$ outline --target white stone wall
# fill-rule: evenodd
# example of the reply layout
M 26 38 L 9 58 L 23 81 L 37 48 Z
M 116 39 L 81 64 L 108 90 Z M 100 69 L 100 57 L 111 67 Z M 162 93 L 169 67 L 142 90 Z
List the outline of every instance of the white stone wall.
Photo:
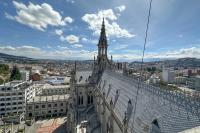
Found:
M 36 119 L 41 118 L 51 117 L 55 116 L 59 116 L 66 115 L 68 108 L 68 103 L 66 99 L 64 100 L 48 101 L 42 102 L 38 102 L 40 101 L 36 102 L 28 103 L 26 109 L 26 117 L 27 119 L 35 117 Z

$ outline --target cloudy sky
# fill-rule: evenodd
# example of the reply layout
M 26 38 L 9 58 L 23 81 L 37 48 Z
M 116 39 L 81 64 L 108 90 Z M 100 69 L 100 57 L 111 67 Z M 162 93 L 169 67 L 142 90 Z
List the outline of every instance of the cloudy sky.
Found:
M 1 0 L 0 5 L 0 52 L 9 54 L 25 56 L 35 58 L 64 59 L 92 59 L 97 52 L 97 44 L 103 16 L 105 17 L 106 31 L 108 37 L 109 51 L 109 55 L 113 55 L 115 60 L 128 60 L 126 61 L 140 60 L 142 52 L 146 25 L 149 2 L 149 0 L 66 0 L 34 0 L 30 1 L 26 0 L 18 0 L 14 1 L 8 0 Z M 200 19 L 199 15 L 200 7 L 200 0 L 153 0 L 149 29 L 149 33 L 146 51 L 145 52 L 145 60 L 151 60 L 171 58 L 193 57 L 200 58 Z

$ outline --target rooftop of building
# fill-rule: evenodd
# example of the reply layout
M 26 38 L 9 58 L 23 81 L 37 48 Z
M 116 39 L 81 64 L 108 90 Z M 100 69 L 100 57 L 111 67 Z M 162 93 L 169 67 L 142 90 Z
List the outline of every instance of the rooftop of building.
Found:
M 185 96 L 183 92 L 175 92 L 166 90 L 148 85 L 144 83 L 139 83 L 135 80 L 131 78 L 114 72 L 109 70 L 105 70 L 98 84 L 98 88 L 102 94 L 104 93 L 105 98 L 109 104 L 112 98 L 114 107 L 114 111 L 118 118 L 122 124 L 125 117 L 125 113 L 126 111 L 128 122 L 128 131 L 142 132 L 145 130 L 149 131 L 151 127 L 154 120 L 158 122 L 159 127 L 161 130 L 161 132 L 178 132 L 195 127 L 196 126 L 200 125 L 200 114 L 195 114 L 195 109 L 200 107 L 197 100 L 193 99 L 188 96 Z M 140 85 L 139 91 L 137 97 L 137 91 L 138 85 Z M 137 98 L 137 103 L 135 107 L 136 100 L 136 96 Z M 191 106 L 195 108 L 188 108 Z M 135 113 L 133 112 L 135 108 Z
M 31 82 L 24 81 L 18 80 L 17 81 L 13 81 L 0 85 L 0 91 L 5 91 L 3 92 L 7 91 L 8 93 L 8 91 L 19 90 L 24 90 L 29 86 L 31 85 Z
M 44 90 L 47 89 L 60 89 L 69 88 L 71 86 L 69 85 L 54 85 L 48 84 L 44 84 L 43 90 L 44 88 Z
M 68 76 L 64 77 L 56 76 L 49 76 L 51 77 L 47 77 L 47 78 L 43 80 L 46 82 L 50 84 L 55 85 L 68 84 L 70 81 L 70 77 Z
M 22 84 L 24 82 L 21 80 L 13 80 L 15 81 L 11 81 L 4 84 L 0 85 L 0 87 L 13 87 L 17 85 Z
M 64 100 L 64 101 L 68 99 L 70 95 L 69 94 L 65 94 L 63 95 L 59 95 L 45 96 L 36 96 L 29 100 L 28 103 L 33 103 L 33 102 L 37 103 L 38 102 L 48 102 L 46 101 L 50 102 L 55 101 L 60 101 Z

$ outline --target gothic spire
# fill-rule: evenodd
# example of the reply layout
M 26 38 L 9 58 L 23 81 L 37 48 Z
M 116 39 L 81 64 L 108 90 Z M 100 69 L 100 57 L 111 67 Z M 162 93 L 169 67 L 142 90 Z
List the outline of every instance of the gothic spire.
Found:
M 105 47 L 107 47 L 107 39 L 106 35 L 105 26 L 104 18 L 103 18 L 101 30 L 99 41 L 98 46 Z

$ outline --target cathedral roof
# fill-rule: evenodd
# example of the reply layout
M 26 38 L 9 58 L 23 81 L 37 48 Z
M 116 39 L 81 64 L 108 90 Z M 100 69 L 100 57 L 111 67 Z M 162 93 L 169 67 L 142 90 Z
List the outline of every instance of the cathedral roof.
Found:
M 129 120 L 128 125 L 128 130 L 129 132 L 133 130 L 138 133 L 145 132 L 149 132 L 152 127 L 152 123 L 157 125 L 160 128 L 161 132 L 167 133 L 171 133 L 178 132 L 195 127 L 200 125 L 200 112 L 195 114 L 196 110 L 200 109 L 200 104 L 196 101 L 191 101 L 180 92 L 177 93 L 158 88 L 141 83 L 141 87 L 139 90 L 137 105 L 136 104 L 135 118 L 134 113 L 138 83 L 139 82 L 135 80 L 126 76 L 121 75 L 116 73 L 112 71 L 106 70 L 103 74 L 100 81 L 97 86 L 100 91 L 105 93 L 106 100 L 109 104 L 112 98 L 114 106 L 114 111 L 122 123 L 125 116 L 126 111 L 126 116 Z M 134 116 L 134 122 L 132 121 Z
M 76 76 L 77 84 L 81 84 L 88 83 L 90 77 L 92 73 L 93 72 L 88 70 L 86 71 L 78 71 L 76 72 Z

